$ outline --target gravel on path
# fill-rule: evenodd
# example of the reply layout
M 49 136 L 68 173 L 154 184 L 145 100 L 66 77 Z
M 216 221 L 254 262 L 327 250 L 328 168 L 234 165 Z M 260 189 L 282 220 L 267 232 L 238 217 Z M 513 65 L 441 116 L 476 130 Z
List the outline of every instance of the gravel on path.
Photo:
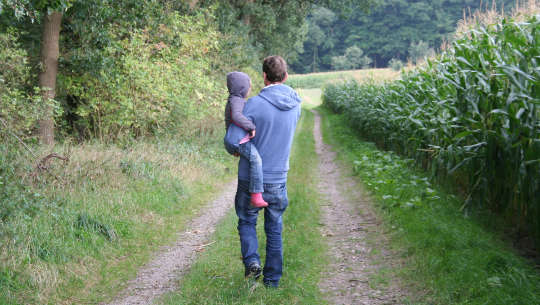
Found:
M 178 279 L 185 275 L 196 258 L 198 253 L 213 242 L 209 240 L 214 232 L 217 224 L 225 215 L 228 210 L 233 207 L 236 190 L 236 180 L 224 187 L 224 192 L 214 201 L 207 206 L 201 209 L 200 215 L 186 224 L 186 231 L 179 232 L 176 242 L 172 245 L 167 246 L 161 249 L 151 261 L 139 271 L 135 279 L 129 282 L 127 288 L 109 305 L 128 305 L 151 304 L 153 300 L 167 292 L 177 289 Z
M 320 176 L 319 189 L 323 197 L 324 203 L 322 207 L 322 234 L 327 238 L 332 259 L 320 285 L 321 290 L 325 293 L 330 304 L 364 304 L 368 305 L 400 304 L 400 300 L 403 296 L 402 292 L 393 282 L 384 288 L 369 283 L 381 268 L 380 261 L 390 262 L 392 256 L 385 248 L 383 235 L 372 237 L 380 230 L 380 223 L 374 213 L 369 198 L 362 193 L 361 187 L 350 177 L 344 175 L 341 168 L 335 163 L 336 153 L 332 151 L 330 146 L 323 144 L 321 130 L 321 118 L 317 112 L 313 111 L 315 115 L 315 123 L 314 134 L 316 145 L 316 150 L 319 157 L 319 168 Z M 378 251 L 376 257 L 372 252 L 374 242 Z

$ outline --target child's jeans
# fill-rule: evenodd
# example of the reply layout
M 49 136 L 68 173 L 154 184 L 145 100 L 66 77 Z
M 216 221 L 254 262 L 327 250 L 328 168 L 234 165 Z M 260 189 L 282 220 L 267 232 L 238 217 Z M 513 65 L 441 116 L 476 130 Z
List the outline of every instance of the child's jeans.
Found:
M 262 160 L 255 146 L 251 142 L 247 142 L 239 145 L 237 150 L 240 155 L 248 160 L 250 165 L 250 170 L 249 174 L 250 178 L 249 185 L 249 193 L 261 193 L 264 191 L 263 186 L 263 181 Z

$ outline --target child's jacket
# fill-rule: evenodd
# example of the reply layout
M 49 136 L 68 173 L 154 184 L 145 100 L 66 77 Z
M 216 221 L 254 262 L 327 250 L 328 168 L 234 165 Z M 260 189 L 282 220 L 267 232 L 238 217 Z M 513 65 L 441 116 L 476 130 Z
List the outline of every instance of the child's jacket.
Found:
M 250 87 L 250 80 L 248 75 L 242 72 L 231 72 L 227 74 L 227 85 L 229 92 L 229 96 L 225 110 L 225 118 L 226 128 L 228 129 L 231 123 L 233 123 L 245 130 L 249 132 L 255 129 L 255 125 L 250 120 L 244 116 L 242 112 L 246 102 L 245 98 Z

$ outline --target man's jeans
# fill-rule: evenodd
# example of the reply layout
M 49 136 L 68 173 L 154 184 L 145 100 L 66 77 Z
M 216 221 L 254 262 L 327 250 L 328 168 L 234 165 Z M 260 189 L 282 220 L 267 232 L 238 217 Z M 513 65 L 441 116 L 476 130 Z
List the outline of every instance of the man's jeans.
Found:
M 263 280 L 266 285 L 277 287 L 282 274 L 283 257 L 282 238 L 282 215 L 288 205 L 286 183 L 270 184 L 265 183 L 263 197 L 268 204 L 264 211 L 264 227 L 267 239 L 266 244 L 266 260 L 263 271 L 264 278 Z M 244 264 L 246 267 L 255 262 L 260 264 L 260 257 L 258 251 L 258 241 L 256 231 L 256 226 L 258 213 L 261 209 L 250 205 L 249 181 L 245 181 L 239 180 L 235 201 L 235 209 L 239 218 L 238 223 L 238 229 L 240 237 L 242 255 Z

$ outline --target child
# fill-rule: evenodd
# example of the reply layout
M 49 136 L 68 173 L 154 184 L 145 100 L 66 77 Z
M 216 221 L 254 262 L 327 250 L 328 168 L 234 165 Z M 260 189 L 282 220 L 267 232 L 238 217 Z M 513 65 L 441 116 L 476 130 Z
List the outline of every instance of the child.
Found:
M 250 202 L 252 206 L 260 208 L 269 206 L 262 197 L 263 187 L 263 182 L 262 161 L 256 148 L 249 140 L 255 136 L 256 125 L 246 117 L 242 113 L 248 95 L 251 88 L 251 81 L 248 75 L 242 72 L 231 72 L 227 74 L 227 84 L 229 95 L 225 110 L 225 120 L 227 131 L 224 141 L 227 151 L 232 154 L 240 154 L 250 162 L 250 176 L 249 191 L 251 194 L 251 198 Z M 240 127 L 243 131 L 239 130 Z

